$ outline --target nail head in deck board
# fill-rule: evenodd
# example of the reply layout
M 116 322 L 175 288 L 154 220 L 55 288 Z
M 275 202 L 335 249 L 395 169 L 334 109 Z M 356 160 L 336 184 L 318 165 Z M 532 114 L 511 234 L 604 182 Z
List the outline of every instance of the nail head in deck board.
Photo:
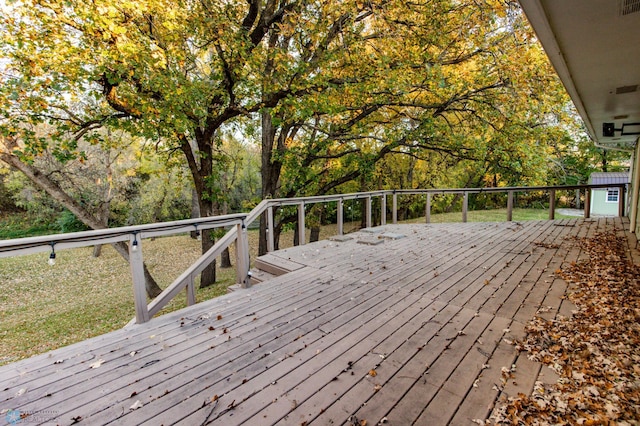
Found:
M 390 421 L 405 413 L 418 422 L 427 417 L 435 424 L 455 424 L 486 418 L 498 395 L 488 383 L 515 360 L 515 348 L 494 337 L 503 330 L 498 322 L 510 323 L 511 335 L 517 334 L 537 306 L 552 306 L 554 313 L 568 309 L 560 298 L 568 291 L 562 279 L 546 277 L 559 267 L 586 257 L 575 241 L 564 238 L 589 236 L 612 229 L 628 237 L 630 249 L 638 244 L 634 235 L 627 232 L 627 219 L 571 220 L 556 225 L 546 221 L 500 224 L 387 225 L 386 231 L 407 236 L 372 247 L 320 242 L 272 253 L 273 263 L 293 264 L 297 270 L 267 281 L 268 285 L 238 291 L 150 321 L 0 368 L 0 398 L 16 410 L 60 410 L 60 423 L 81 414 L 84 421 L 104 423 L 115 421 L 157 424 L 165 413 L 177 423 L 202 422 L 215 406 L 204 403 L 217 394 L 220 398 L 212 420 L 235 400 L 234 409 L 214 420 L 214 424 L 234 425 L 244 416 L 259 424 L 274 424 L 276 417 L 293 424 L 303 418 L 322 425 L 327 420 L 345 421 L 352 414 L 373 424 L 388 415 Z M 515 379 L 528 387 L 548 369 L 538 372 L 519 367 Z M 99 369 L 88 368 L 98 358 L 106 361 Z M 144 404 L 140 409 L 128 410 L 138 397 Z M 478 365 L 487 358 L 490 368 L 478 372 Z M 365 375 L 371 368 L 378 372 L 375 377 Z M 437 417 L 429 414 L 443 406 Z M 536 246 L 536 242 L 560 247 Z M 381 234 L 359 233 L 374 238 Z M 352 362 L 351 371 L 341 373 Z

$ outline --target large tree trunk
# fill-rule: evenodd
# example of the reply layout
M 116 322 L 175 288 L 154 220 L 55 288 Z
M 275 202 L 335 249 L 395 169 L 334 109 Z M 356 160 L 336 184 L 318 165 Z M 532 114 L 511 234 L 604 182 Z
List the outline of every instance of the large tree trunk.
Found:
M 105 226 L 65 192 L 58 184 L 32 166 L 22 162 L 19 158 L 11 153 L 17 146 L 17 142 L 9 138 L 4 138 L 3 141 L 7 150 L 6 152 L 0 152 L 0 159 L 14 167 L 20 171 L 35 184 L 47 193 L 58 202 L 68 209 L 83 223 L 93 229 L 105 229 Z M 145 287 L 150 298 L 154 298 L 163 291 L 158 285 L 149 272 L 145 263 Z M 128 250 L 125 243 L 117 243 L 113 245 L 116 250 L 127 262 L 129 261 Z
M 310 242 L 315 242 L 319 241 L 320 237 L 320 233 L 326 210 L 326 204 L 322 203 L 322 204 L 317 205 L 313 208 L 312 213 L 316 217 L 313 225 L 310 229 Z
M 102 202 L 98 214 L 98 219 L 105 228 L 108 228 L 110 209 L 110 202 L 112 198 L 112 183 L 113 174 L 111 166 L 110 152 L 106 151 L 104 156 L 104 160 L 106 168 L 107 176 L 103 185 L 103 193 Z M 93 256 L 97 258 L 101 255 L 103 245 L 95 245 L 93 251 Z
M 214 285 L 216 282 L 216 260 L 214 260 L 209 266 L 205 268 L 201 274 L 200 288 L 205 288 Z M 210 249 L 215 244 L 215 240 L 211 232 L 207 230 L 202 232 L 202 253 L 204 253 Z
M 232 266 L 229 248 L 227 248 L 222 252 L 221 257 L 221 265 L 219 265 L 223 268 L 231 268 Z M 222 210 L 221 208 L 220 214 L 224 215 L 228 213 L 228 204 L 229 203 L 225 202 L 222 205 Z
M 189 216 L 193 219 L 201 217 L 200 212 L 199 199 L 198 194 L 195 188 L 192 189 L 191 202 L 191 216 Z M 197 239 L 198 237 L 196 230 L 194 228 L 194 230 L 190 232 L 190 237 L 193 239 Z
M 281 161 L 274 159 L 274 149 L 281 148 L 275 146 L 276 140 L 276 129 L 273 124 L 270 110 L 266 109 L 262 113 L 261 119 L 262 133 L 261 173 L 262 184 L 261 187 L 263 199 L 272 198 L 276 195 L 282 165 Z M 259 252 L 259 256 L 267 253 L 267 238 L 266 234 L 267 230 L 266 215 L 263 214 L 260 219 Z M 285 145 L 282 142 L 278 141 L 278 144 Z M 269 230 L 274 233 L 275 238 L 275 230 Z
M 214 285 L 216 281 L 216 262 L 215 260 L 205 268 L 201 274 L 200 288 L 205 288 Z M 211 248 L 215 243 L 215 239 L 212 231 L 208 230 L 201 231 L 201 245 L 203 254 Z M 214 208 L 214 203 L 209 200 L 204 200 L 201 195 L 199 202 L 200 202 L 200 210 L 202 217 L 213 216 L 217 214 Z
M 205 217 L 212 216 L 216 214 L 210 192 L 209 181 L 212 177 L 213 173 L 213 157 L 212 146 L 213 145 L 216 126 L 210 126 L 203 129 L 198 127 L 195 131 L 195 144 L 198 146 L 192 146 L 194 141 L 185 135 L 178 135 L 181 141 L 181 148 L 186 158 L 193 177 L 201 217 Z M 204 288 L 215 284 L 216 278 L 216 263 L 214 260 L 201 274 L 200 288 Z M 201 232 L 203 254 L 211 248 L 215 242 L 213 235 L 208 231 Z

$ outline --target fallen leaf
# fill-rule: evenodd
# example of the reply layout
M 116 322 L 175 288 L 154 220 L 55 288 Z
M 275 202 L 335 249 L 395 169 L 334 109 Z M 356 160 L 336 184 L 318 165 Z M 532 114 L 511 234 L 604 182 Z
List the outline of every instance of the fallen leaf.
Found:
M 564 264 L 554 273 L 568 284 L 568 293 L 557 295 L 560 300 L 568 300 L 575 305 L 570 318 L 559 315 L 549 320 L 536 316 L 525 327 L 526 337 L 515 345 L 518 350 L 525 353 L 530 360 L 546 364 L 561 377 L 556 383 L 545 384 L 536 381 L 533 394 L 509 397 L 503 405 L 496 407 L 491 417 L 493 424 L 530 424 L 533 418 L 537 424 L 624 425 L 634 424 L 637 417 L 637 392 L 630 393 L 629 389 L 636 389 L 640 368 L 636 368 L 640 359 L 637 343 L 640 338 L 640 330 L 637 326 L 640 316 L 637 302 L 640 298 L 640 288 L 637 284 L 640 273 L 640 266 L 633 263 L 628 256 L 630 242 L 623 233 L 614 230 L 594 234 L 588 238 L 572 239 L 581 251 L 580 260 Z M 556 311 L 551 306 L 539 308 L 535 315 Z M 503 371 L 503 376 L 513 373 L 513 368 Z
M 95 362 L 91 364 L 90 363 L 90 368 L 95 369 L 100 367 L 105 361 L 102 359 L 100 359 Z
M 129 407 L 130 410 L 135 410 L 140 408 L 143 407 L 143 403 L 139 400 L 137 400 L 134 404 Z
M 375 369 L 371 369 L 373 370 L 370 370 L 368 374 L 372 377 L 378 376 L 377 375 L 377 373 Z

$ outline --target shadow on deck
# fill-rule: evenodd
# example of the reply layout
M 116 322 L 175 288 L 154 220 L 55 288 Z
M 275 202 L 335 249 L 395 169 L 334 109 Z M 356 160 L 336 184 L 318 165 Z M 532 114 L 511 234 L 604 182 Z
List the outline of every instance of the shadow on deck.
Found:
M 531 392 L 535 380 L 556 381 L 550 370 L 519 355 L 509 342 L 524 335 L 524 324 L 535 316 L 571 315 L 572 306 L 564 297 L 568 285 L 553 274 L 556 269 L 583 256 L 574 238 L 612 230 L 625 235 L 628 224 L 621 218 L 553 221 L 414 225 L 391 225 L 352 234 L 344 241 L 324 241 L 268 254 L 268 262 L 293 271 L 263 283 L 124 329 L 0 368 L 0 410 L 4 410 L 2 417 L 20 414 L 29 416 L 28 421 L 59 424 L 223 424 L 361 424 L 445 424 L 464 425 L 488 417 L 500 396 Z M 501 368 L 515 365 L 517 382 L 501 382 Z M 631 253 L 637 253 L 635 236 L 627 233 Z

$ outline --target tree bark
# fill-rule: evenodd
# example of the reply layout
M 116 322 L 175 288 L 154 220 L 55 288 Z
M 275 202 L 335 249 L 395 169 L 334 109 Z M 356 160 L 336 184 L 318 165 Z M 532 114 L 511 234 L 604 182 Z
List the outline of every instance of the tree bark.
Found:
M 205 268 L 201 274 L 200 288 L 204 288 L 209 287 L 215 284 L 217 279 L 216 274 L 216 260 L 214 260 L 209 266 Z M 210 249 L 215 243 L 215 239 L 214 239 L 211 231 L 207 230 L 202 232 L 201 237 L 202 235 L 202 253 L 204 253 Z
M 191 204 L 191 216 L 189 216 L 193 219 L 202 217 L 200 215 L 200 210 L 198 198 L 198 194 L 195 188 L 192 189 Z M 190 232 L 190 237 L 193 239 L 197 239 L 198 235 L 195 229 L 194 230 Z
M 32 166 L 21 161 L 18 157 L 11 153 L 17 146 L 17 141 L 9 138 L 3 138 L 4 145 L 8 152 L 0 152 L 0 159 L 20 171 L 36 185 L 46 192 L 54 199 L 68 209 L 83 223 L 93 229 L 103 229 L 107 228 L 96 218 L 87 211 L 68 194 L 55 182 Z M 153 298 L 160 294 L 162 290 L 149 272 L 145 263 L 145 285 L 148 297 Z M 117 252 L 128 262 L 129 260 L 128 249 L 124 243 L 115 243 L 113 245 Z
M 214 285 L 217 279 L 216 272 L 216 261 L 214 260 L 205 268 L 201 274 L 200 288 L 205 288 Z M 208 230 L 201 231 L 201 245 L 203 254 L 209 250 L 215 243 L 215 239 L 212 231 Z M 200 202 L 200 211 L 203 217 L 213 216 L 217 214 L 214 208 L 214 203 L 209 200 L 203 200 L 201 195 L 199 202 Z
M 312 226 L 310 230 L 310 242 L 315 242 L 319 241 L 321 228 L 323 222 L 326 209 L 326 204 L 322 204 L 318 205 L 313 209 L 313 213 L 316 215 L 317 223 Z
M 231 268 L 232 266 L 229 248 L 227 248 L 222 252 L 221 256 L 221 260 L 220 264 L 221 268 Z M 225 202 L 222 204 L 222 208 L 220 212 L 223 216 L 224 215 L 228 213 L 228 204 L 229 203 Z
M 276 129 L 273 124 L 270 110 L 266 109 L 262 112 L 261 122 L 262 132 L 261 176 L 262 182 L 261 188 L 263 199 L 272 198 L 276 195 L 280 174 L 282 167 L 282 162 L 274 157 L 274 151 L 284 147 L 284 143 L 279 140 L 276 148 Z M 259 255 L 264 255 L 267 251 L 266 226 L 266 218 L 263 214 L 260 220 Z M 275 238 L 275 230 L 271 230 L 274 234 Z
M 192 175 L 201 217 L 205 217 L 212 216 L 216 214 L 213 201 L 210 196 L 209 181 L 213 173 L 213 156 L 212 148 L 216 127 L 215 125 L 211 124 L 203 128 L 197 128 L 195 131 L 195 142 L 184 134 L 178 136 L 181 142 L 181 149 L 186 158 Z M 205 268 L 201 275 L 200 288 L 204 288 L 215 284 L 216 278 L 216 262 L 214 261 Z M 202 244 L 202 252 L 203 254 L 211 248 L 215 242 L 215 240 L 211 232 L 201 232 Z M 191 146 L 193 142 L 197 146 Z
M 103 199 L 98 214 L 98 219 L 106 229 L 108 228 L 110 211 L 110 204 L 112 197 L 112 186 L 111 184 L 113 176 L 111 165 L 111 160 L 109 151 L 105 151 L 104 158 L 107 176 L 103 185 Z M 93 251 L 93 256 L 97 258 L 101 255 L 103 245 L 95 245 Z

